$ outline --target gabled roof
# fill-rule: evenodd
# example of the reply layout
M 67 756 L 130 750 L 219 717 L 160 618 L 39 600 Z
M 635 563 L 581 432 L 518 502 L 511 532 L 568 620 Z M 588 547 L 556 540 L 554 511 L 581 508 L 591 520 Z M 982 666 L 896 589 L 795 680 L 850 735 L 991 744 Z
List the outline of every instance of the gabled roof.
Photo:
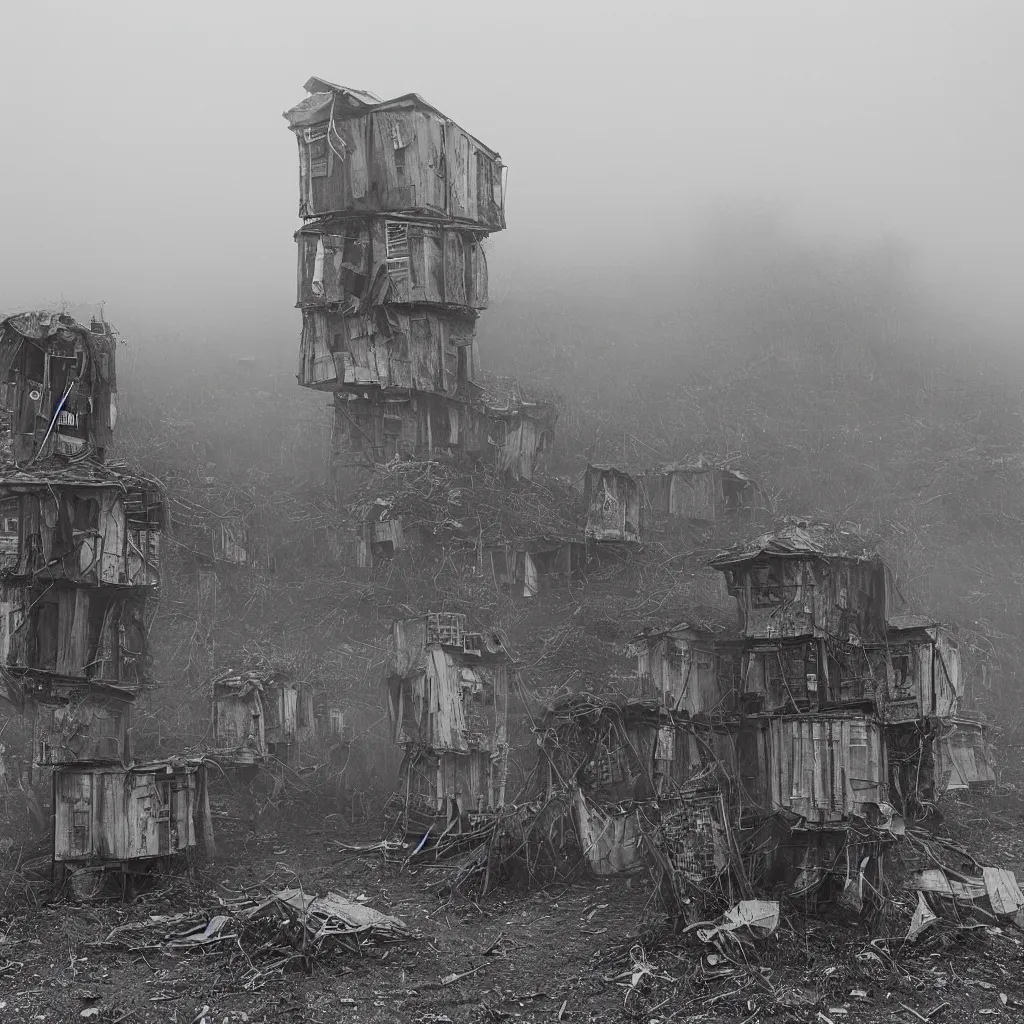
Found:
M 305 126 L 322 123 L 330 119 L 337 121 L 360 116 L 374 110 L 417 109 L 427 110 L 454 124 L 451 118 L 416 93 L 408 93 L 383 101 L 371 92 L 352 89 L 315 76 L 307 80 L 304 87 L 309 94 L 297 104 L 282 114 L 293 129 Z M 470 136 L 478 146 L 496 158 L 499 154 L 474 137 Z
M 739 544 L 715 556 L 709 563 L 712 567 L 720 569 L 749 562 L 761 557 L 792 558 L 822 557 L 861 562 L 875 561 L 880 557 L 867 546 L 865 539 L 854 531 L 841 529 L 826 523 L 814 523 L 802 520 L 787 520 L 773 530 L 747 542 Z

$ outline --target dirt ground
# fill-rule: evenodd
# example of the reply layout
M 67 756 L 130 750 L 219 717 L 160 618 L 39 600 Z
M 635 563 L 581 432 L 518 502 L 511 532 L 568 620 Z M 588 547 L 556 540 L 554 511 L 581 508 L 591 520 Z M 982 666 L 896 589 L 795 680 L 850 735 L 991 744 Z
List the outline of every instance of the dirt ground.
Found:
M 198 881 L 174 880 L 128 904 L 108 901 L 61 902 L 39 884 L 29 890 L 15 875 L 6 885 L 0 940 L 0 1020 L 128 1022 L 332 1022 L 619 1021 L 815 1021 L 1024 1021 L 1024 935 L 1010 926 L 928 936 L 913 946 L 875 942 L 865 925 L 832 913 L 809 915 L 787 905 L 777 934 L 757 945 L 717 952 L 694 937 L 663 931 L 648 879 L 589 880 L 530 892 L 500 887 L 480 901 L 442 901 L 425 890 L 437 871 L 422 867 L 415 874 L 384 864 L 379 854 L 342 853 L 335 845 L 379 839 L 379 828 L 328 818 L 311 828 L 286 824 L 254 834 L 243 822 L 221 822 L 217 861 Z M 337 951 L 314 963 L 310 974 L 297 969 L 248 981 L 243 954 L 216 950 L 170 953 L 156 944 L 132 953 L 103 943 L 113 927 L 184 909 L 216 906 L 217 900 L 294 884 L 297 876 L 306 892 L 339 891 L 404 920 L 414 934 L 410 941 L 369 948 L 362 957 Z M 1024 872 L 1024 797 L 1011 786 L 997 793 L 947 801 L 941 831 L 968 846 L 980 860 Z

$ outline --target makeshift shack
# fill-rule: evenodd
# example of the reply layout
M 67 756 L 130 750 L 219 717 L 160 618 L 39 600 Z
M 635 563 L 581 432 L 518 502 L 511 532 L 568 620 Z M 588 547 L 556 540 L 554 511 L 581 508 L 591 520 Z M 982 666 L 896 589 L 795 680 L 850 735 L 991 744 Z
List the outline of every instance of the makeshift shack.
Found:
M 735 470 L 699 462 L 695 464 L 673 463 L 659 466 L 641 475 L 639 480 L 643 493 L 645 506 L 652 514 L 652 520 L 656 522 L 671 517 L 702 523 L 713 523 L 726 519 L 748 522 L 754 519 L 758 503 L 758 490 L 754 482 Z
M 540 455 L 551 443 L 557 414 L 552 404 L 512 398 L 498 399 L 498 386 L 486 390 L 470 384 L 460 400 L 423 392 L 393 393 L 374 389 L 334 394 L 335 415 L 332 459 L 336 467 L 386 462 L 398 455 L 421 458 L 448 451 L 484 462 L 501 475 L 513 479 L 532 479 Z
M 3 677 L 9 691 L 13 684 L 20 695 L 43 695 L 56 685 L 87 682 L 134 691 L 151 681 L 151 662 L 147 638 L 146 607 L 146 588 L 109 586 L 78 587 L 55 583 L 0 582 L 0 663 L 5 669 Z
M 8 457 L 20 464 L 54 455 L 102 461 L 116 421 L 115 336 L 109 324 L 97 319 L 87 328 L 68 315 L 42 311 L 23 313 L 0 320 L 0 449 L 6 449 Z
M 60 766 L 53 772 L 54 844 L 54 863 L 61 873 L 95 869 L 126 873 L 144 873 L 165 868 L 179 859 L 189 863 L 198 856 L 212 854 L 213 833 L 206 787 L 206 770 L 203 760 L 179 758 L 125 766 L 76 764 Z
M 663 707 L 692 716 L 703 714 L 723 714 L 737 710 L 737 686 L 731 670 L 723 672 L 717 641 L 723 639 L 724 629 L 710 624 L 681 622 L 665 630 L 644 632 L 634 637 L 631 643 L 638 660 L 637 668 L 642 694 L 654 696 Z
M 582 540 L 574 540 L 562 537 L 534 537 L 500 544 L 485 545 L 481 550 L 481 570 L 499 585 L 508 587 L 521 596 L 530 598 L 557 585 L 559 581 L 573 579 L 581 573 L 587 564 L 586 546 Z
M 6 547 L 3 576 L 36 582 L 69 583 L 78 586 L 156 586 L 159 582 L 160 541 L 165 519 L 163 490 L 158 481 L 121 470 L 86 462 L 74 463 L 50 457 L 23 469 L 11 466 L 0 468 L 0 491 L 4 495 L 3 518 L 10 537 Z
M 37 766 L 53 766 L 74 763 L 104 763 L 129 764 L 131 759 L 131 742 L 132 701 L 122 692 L 100 687 L 76 687 L 62 692 L 59 697 L 51 695 L 48 702 L 35 702 L 34 707 L 34 758 Z
M 952 718 L 960 713 L 964 692 L 959 645 L 949 629 L 926 618 L 907 615 L 890 616 L 885 645 L 871 650 L 876 660 L 885 659 L 881 669 L 887 685 L 881 709 L 886 721 L 895 723 L 929 717 Z
M 297 140 L 299 150 L 300 190 L 299 216 L 305 219 L 331 214 L 370 213 L 403 213 L 443 219 L 488 232 L 504 228 L 503 166 L 499 156 L 414 93 L 387 100 L 312 77 L 305 85 L 308 96 L 284 114 Z
M 639 701 L 617 696 L 579 693 L 556 700 L 546 711 L 540 728 L 541 764 L 546 784 L 545 798 L 550 801 L 558 792 L 570 795 L 572 815 L 584 859 L 594 874 L 607 875 L 635 870 L 642 866 L 640 838 L 644 827 L 644 807 L 653 814 L 659 787 L 680 781 L 680 769 L 686 772 L 677 759 L 672 716 L 656 701 Z M 656 766 L 669 777 L 656 779 Z
M 996 783 L 994 755 L 989 740 L 990 725 L 980 720 L 963 717 L 955 717 L 945 723 L 937 743 L 936 754 L 936 775 L 940 782 L 938 796 L 943 792 L 972 789 L 983 789 Z
M 367 314 L 383 304 L 431 304 L 475 310 L 486 309 L 488 300 L 487 262 L 478 234 L 443 223 L 429 223 L 406 219 L 349 217 L 308 222 L 295 234 L 299 253 L 297 305 L 302 308 L 330 307 L 347 316 Z
M 887 615 L 892 604 L 890 575 L 880 556 L 866 549 L 858 536 L 821 525 L 792 520 L 750 542 L 739 545 L 715 557 L 709 564 L 725 574 L 728 590 L 737 599 L 741 632 L 749 638 L 768 639 L 783 637 L 830 636 L 853 642 L 885 639 Z
M 460 384 L 472 382 L 479 374 L 479 359 L 475 345 L 475 316 L 421 307 L 397 307 L 390 305 L 351 315 L 317 308 L 304 309 L 297 383 L 314 389 L 336 391 L 346 386 L 403 390 L 453 396 Z
M 495 633 L 467 631 L 466 616 L 454 613 L 432 613 L 394 622 L 393 653 L 387 675 L 388 710 L 395 743 L 405 748 L 402 775 L 407 823 L 411 816 L 444 814 L 451 823 L 468 814 L 494 810 L 504 805 L 507 764 L 508 658 L 500 639 Z
M 211 727 L 213 746 L 210 754 L 220 762 L 241 765 L 257 763 L 272 757 L 285 763 L 293 763 L 298 757 L 302 744 L 311 738 L 315 729 L 312 693 L 306 685 L 295 680 L 286 672 L 260 669 L 227 669 L 212 680 L 212 718 Z
M 592 464 L 587 466 L 584 481 L 584 495 L 588 510 L 585 534 L 588 540 L 600 542 L 640 542 L 641 506 L 639 485 L 634 477 L 614 466 Z

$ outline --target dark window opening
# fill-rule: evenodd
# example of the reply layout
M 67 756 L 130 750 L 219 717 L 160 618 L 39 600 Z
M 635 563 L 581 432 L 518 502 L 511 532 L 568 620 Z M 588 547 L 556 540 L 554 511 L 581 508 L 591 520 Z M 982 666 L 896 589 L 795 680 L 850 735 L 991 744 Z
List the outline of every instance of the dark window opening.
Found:
M 750 586 L 752 603 L 754 607 L 764 607 L 781 604 L 782 600 L 782 577 L 781 568 L 777 562 L 753 565 L 750 569 Z
M 892 656 L 891 663 L 894 675 L 894 681 L 897 689 L 903 689 L 908 685 L 911 669 L 911 659 L 909 654 L 898 654 Z

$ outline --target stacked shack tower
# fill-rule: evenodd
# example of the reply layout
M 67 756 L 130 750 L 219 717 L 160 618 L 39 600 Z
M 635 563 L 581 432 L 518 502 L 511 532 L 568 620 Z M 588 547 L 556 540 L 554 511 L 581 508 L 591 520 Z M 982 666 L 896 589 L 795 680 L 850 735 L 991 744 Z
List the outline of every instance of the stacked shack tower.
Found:
M 303 311 L 298 384 L 334 394 L 334 466 L 386 461 L 397 454 L 420 456 L 446 451 L 487 459 L 512 476 L 528 478 L 553 426 L 552 409 L 524 401 L 517 388 L 483 383 L 475 341 L 476 319 L 488 302 L 487 264 L 482 243 L 489 233 L 504 229 L 503 165 L 500 156 L 414 93 L 383 102 L 373 95 L 312 78 L 306 83 L 307 97 L 285 114 L 299 146 L 300 215 L 305 223 L 295 235 L 298 246 L 297 305 Z
M 38 769 L 53 768 L 56 861 L 84 859 L 97 852 L 94 824 L 101 776 L 122 775 L 130 760 L 131 709 L 138 692 L 151 678 L 146 642 L 148 610 L 158 582 L 159 539 L 163 523 L 163 492 L 158 482 L 104 464 L 116 417 L 115 336 L 102 318 L 85 327 L 66 315 L 29 312 L 0 321 L 0 673 L 8 701 L 34 717 L 34 760 Z

